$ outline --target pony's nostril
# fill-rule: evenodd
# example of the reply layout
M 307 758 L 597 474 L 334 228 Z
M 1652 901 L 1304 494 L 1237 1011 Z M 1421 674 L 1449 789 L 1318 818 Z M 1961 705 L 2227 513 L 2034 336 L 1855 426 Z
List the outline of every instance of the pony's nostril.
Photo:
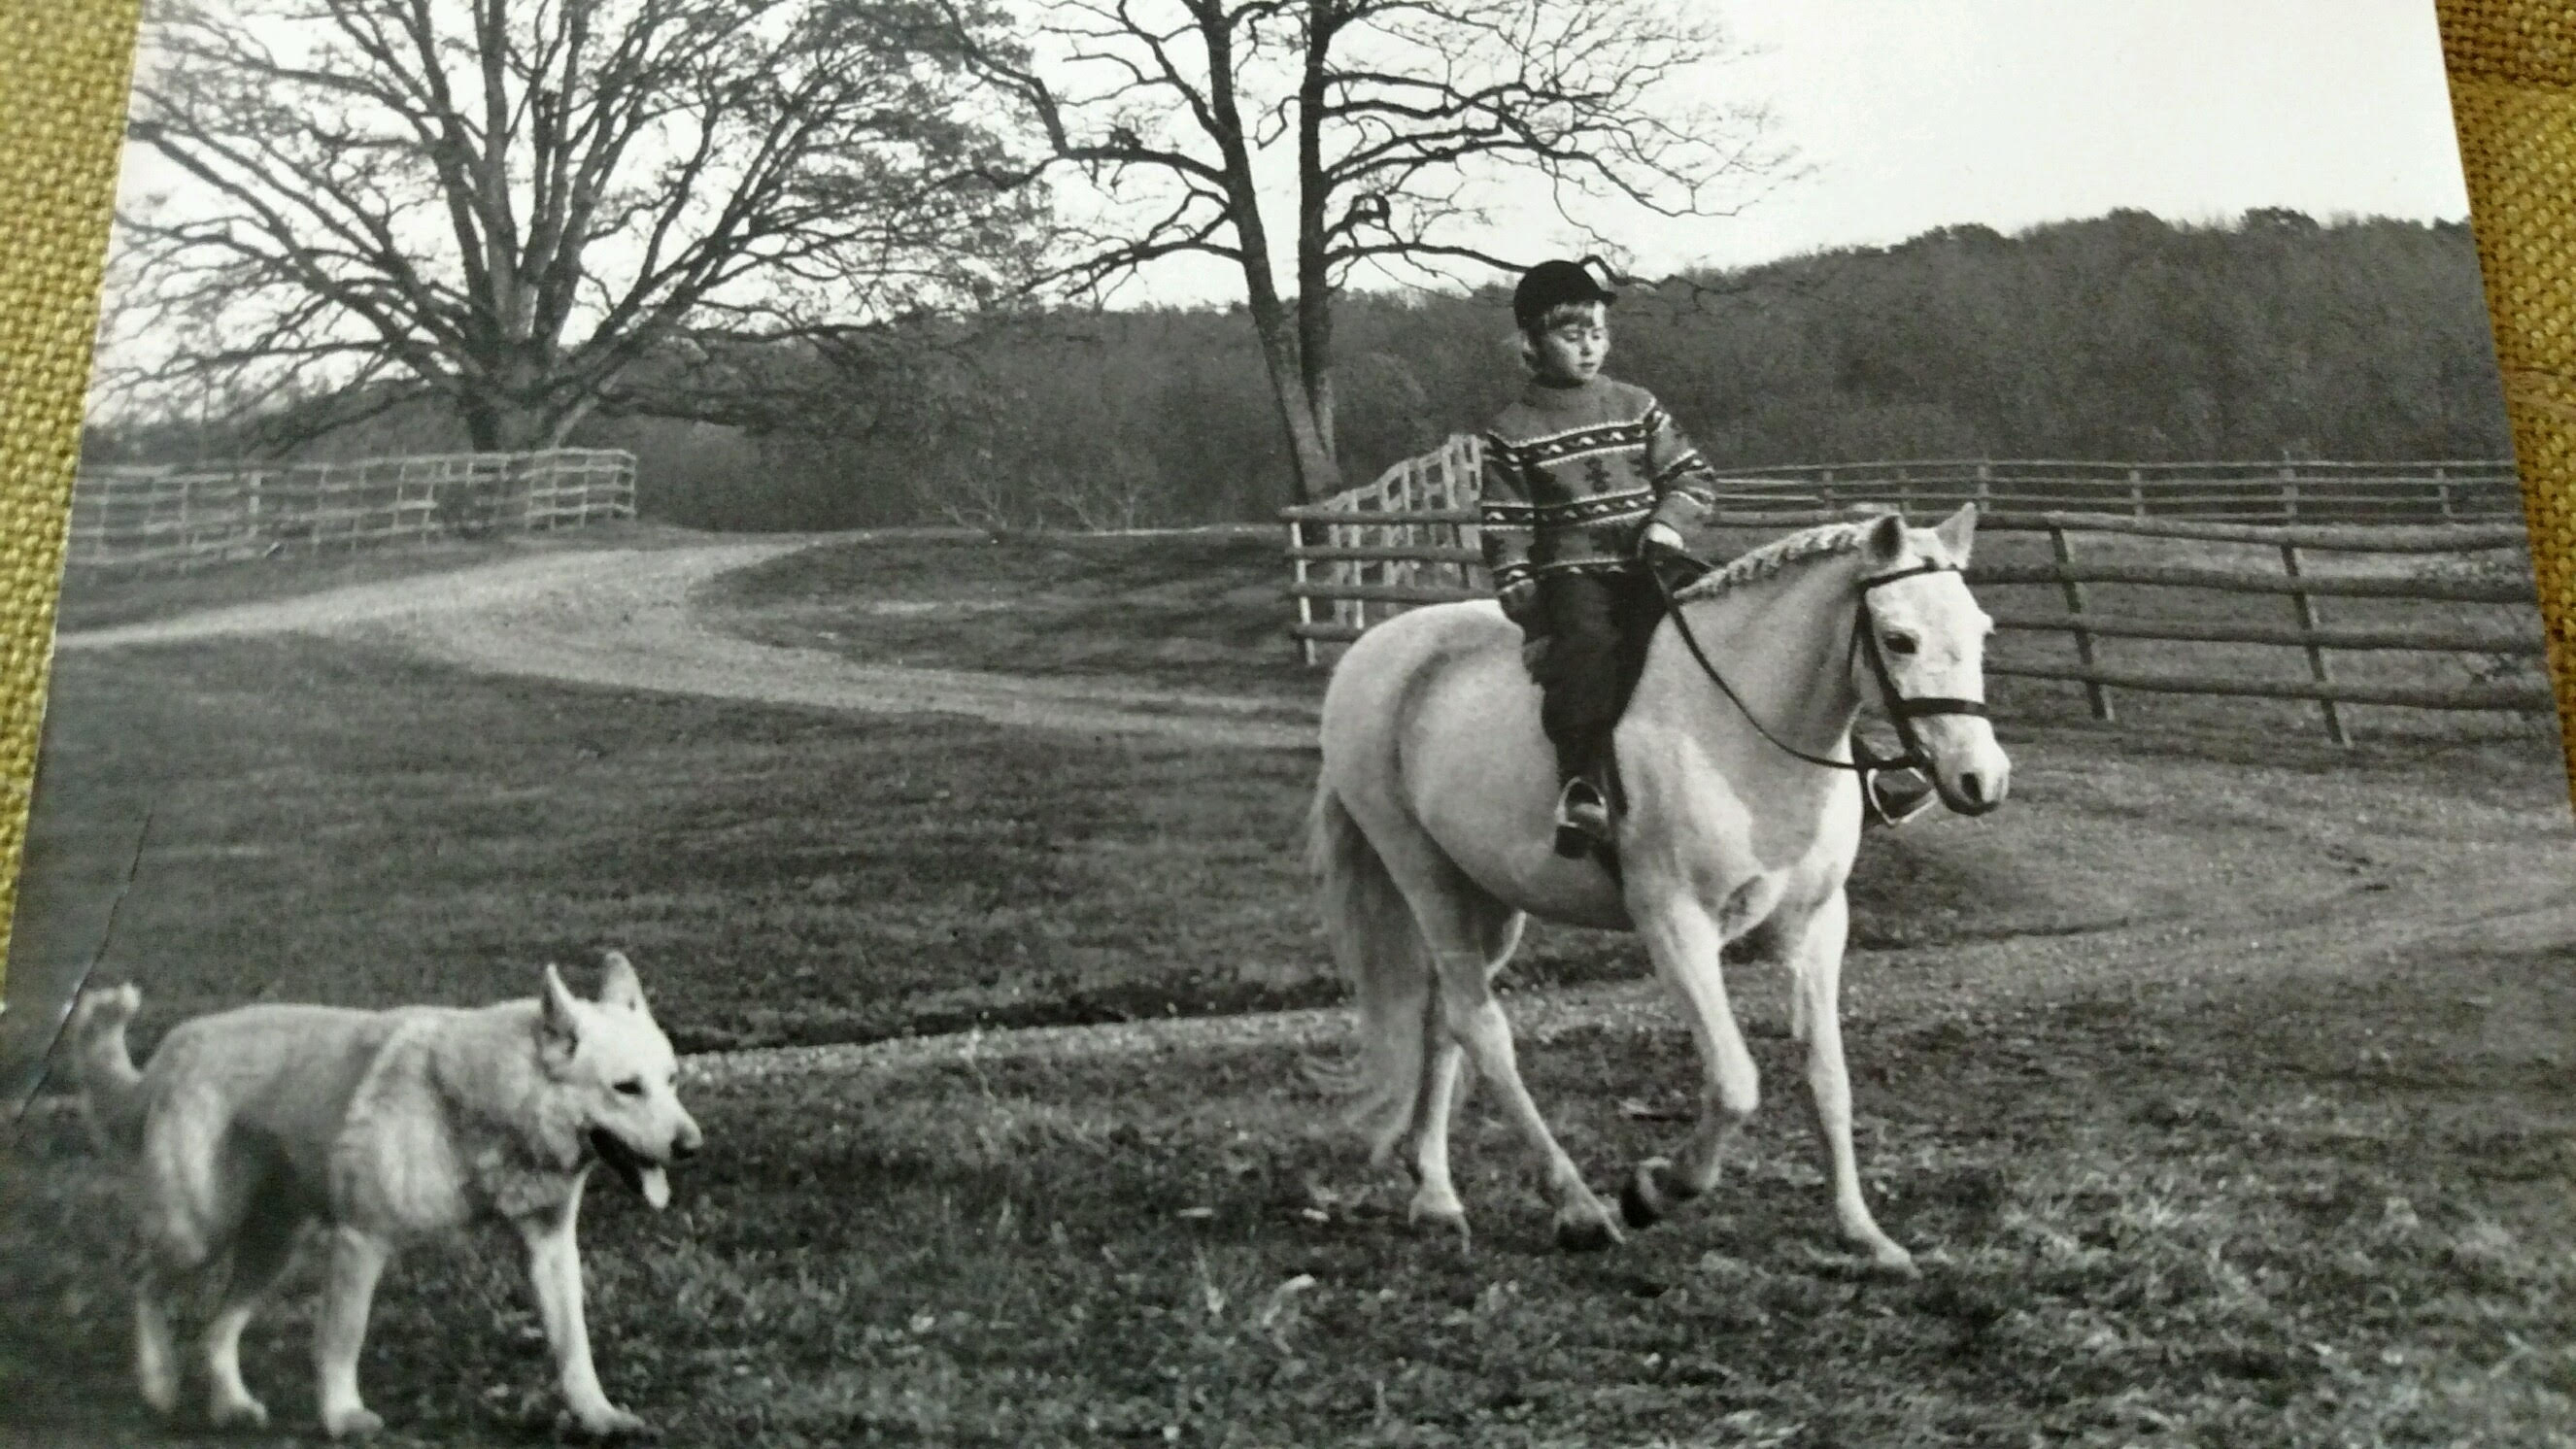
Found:
M 1981 803 L 1985 798 L 1981 778 L 1976 772 L 1964 772 L 1959 779 L 1959 789 L 1964 799 L 1972 803 Z
M 674 1141 L 671 1154 L 674 1160 L 685 1160 L 694 1156 L 700 1150 L 700 1142 L 691 1138 L 683 1137 Z

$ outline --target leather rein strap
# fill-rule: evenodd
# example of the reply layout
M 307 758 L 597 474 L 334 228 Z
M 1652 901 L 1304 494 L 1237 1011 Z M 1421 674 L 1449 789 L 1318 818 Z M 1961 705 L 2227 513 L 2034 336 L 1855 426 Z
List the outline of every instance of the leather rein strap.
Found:
M 1914 727 L 1914 720 L 1945 715 L 1986 716 L 1988 708 L 1980 701 L 1937 696 L 1907 697 L 1899 691 L 1873 628 L 1868 595 L 1877 588 L 1928 573 L 1961 571 L 1953 564 L 1926 562 L 1866 579 L 1860 586 L 1850 649 L 1866 657 L 1903 748 L 1899 755 L 1881 757 L 1872 753 L 1857 733 L 1848 738 L 1855 759 L 1841 760 L 1805 752 L 1774 735 L 1724 677 L 1701 646 L 1662 574 L 1649 565 L 1648 571 L 1678 633 L 1700 668 L 1764 739 L 1788 755 L 1819 767 L 1849 771 L 1864 777 L 1892 768 L 1918 768 L 1929 772 L 1930 763 Z

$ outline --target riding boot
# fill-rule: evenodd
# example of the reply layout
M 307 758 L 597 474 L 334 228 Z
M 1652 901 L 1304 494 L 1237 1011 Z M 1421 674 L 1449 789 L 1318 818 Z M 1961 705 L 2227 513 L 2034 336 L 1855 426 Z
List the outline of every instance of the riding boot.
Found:
M 1608 792 L 1599 765 L 1578 772 L 1566 780 L 1557 805 L 1554 849 L 1559 856 L 1579 859 L 1612 842 L 1613 834 Z
M 1864 829 L 1901 825 L 1929 808 L 1937 799 L 1937 790 L 1917 771 L 1909 768 L 1901 771 L 1872 771 L 1864 777 Z

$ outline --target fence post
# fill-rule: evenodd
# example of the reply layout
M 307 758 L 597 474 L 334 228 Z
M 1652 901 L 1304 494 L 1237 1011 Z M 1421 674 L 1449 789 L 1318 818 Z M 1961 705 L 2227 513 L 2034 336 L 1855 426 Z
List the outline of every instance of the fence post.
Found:
M 2128 470 L 2128 483 L 2133 515 L 2137 519 L 2143 520 L 2148 516 L 2142 478 L 2142 470 L 2133 467 Z
M 2298 476 L 2295 464 L 2288 464 L 2281 468 L 2283 512 L 2285 521 L 2295 523 L 2299 516 Z
M 1482 484 L 1481 471 L 1465 439 L 1453 436 L 1442 452 L 1444 470 L 1449 482 L 1442 506 L 1463 511 L 1476 509 L 1481 500 Z M 1464 551 L 1471 548 L 1468 522 L 1450 524 L 1449 537 L 1452 546 Z M 1462 589 L 1473 588 L 1472 564 L 1462 561 L 1454 566 L 1457 585 Z
M 1312 601 L 1304 591 L 1308 581 L 1308 562 L 1300 552 L 1304 545 L 1304 526 L 1301 520 L 1291 519 L 1286 526 L 1290 548 L 1296 612 L 1301 631 L 1298 640 L 1303 664 L 1311 669 L 1317 662 L 1316 640 L 1302 630 L 1313 625 Z
M 1980 514 L 1990 513 L 1992 509 L 1992 495 L 1993 473 L 1991 460 L 1983 460 L 1977 465 L 1975 501 Z
M 178 500 L 176 537 L 179 550 L 178 571 L 183 575 L 192 572 L 194 564 L 194 539 L 190 529 L 191 501 L 199 478 L 193 474 L 181 474 Z
M 2073 577 L 2074 554 L 2064 528 L 2052 524 L 2049 529 L 2053 557 L 2059 569 L 2063 595 L 2070 614 L 2080 622 L 2073 632 L 2080 663 L 2088 672 L 2097 668 L 2094 635 L 2079 624 L 2086 611 L 2084 591 L 2080 582 Z M 2097 681 L 2086 680 L 2085 689 L 2091 713 L 2096 720 L 2107 723 L 2114 721 L 2114 712 L 2106 687 Z
M 2340 716 L 2338 702 L 2328 697 L 2319 701 L 2328 736 L 2338 746 L 2349 746 L 2352 741 Z M 2319 626 L 2320 618 L 2314 598 L 2303 589 L 2292 594 L 2297 620 L 2303 632 L 2313 635 Z M 2322 685 L 2331 685 L 2332 679 L 2329 664 L 2321 646 L 2311 638 L 2304 646 L 2313 680 Z M 2302 577 L 2298 550 L 2295 545 L 2283 543 L 2280 550 L 2286 574 L 2293 580 Z
M 2452 495 L 2445 469 L 2437 465 L 2433 471 L 2441 518 L 2446 524 L 2454 521 Z

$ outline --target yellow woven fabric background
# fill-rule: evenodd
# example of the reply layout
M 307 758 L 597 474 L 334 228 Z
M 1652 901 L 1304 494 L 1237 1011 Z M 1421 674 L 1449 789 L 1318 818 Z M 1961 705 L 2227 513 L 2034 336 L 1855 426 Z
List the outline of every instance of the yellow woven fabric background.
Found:
M 0 783 L 0 947 L 13 910 L 39 736 L 64 525 L 89 366 L 140 0 L 0 0 L 0 211 L 8 230 L 0 255 L 0 759 L 5 759 L 5 783 Z
M 8 219 L 8 245 L 0 250 L 0 759 L 0 943 L 12 908 L 39 732 L 65 509 L 74 464 L 139 0 L 0 0 L 0 214 Z M 2438 7 L 2478 239 L 2503 366 L 2563 718 L 2576 715 L 2576 515 L 2576 13 L 2562 0 L 2442 0 Z
M 2576 10 L 2561 0 L 2441 0 L 2438 11 L 2476 233 L 2534 547 L 2533 554 L 2571 773 L 2576 773 L 2576 655 L 2576 445 Z

